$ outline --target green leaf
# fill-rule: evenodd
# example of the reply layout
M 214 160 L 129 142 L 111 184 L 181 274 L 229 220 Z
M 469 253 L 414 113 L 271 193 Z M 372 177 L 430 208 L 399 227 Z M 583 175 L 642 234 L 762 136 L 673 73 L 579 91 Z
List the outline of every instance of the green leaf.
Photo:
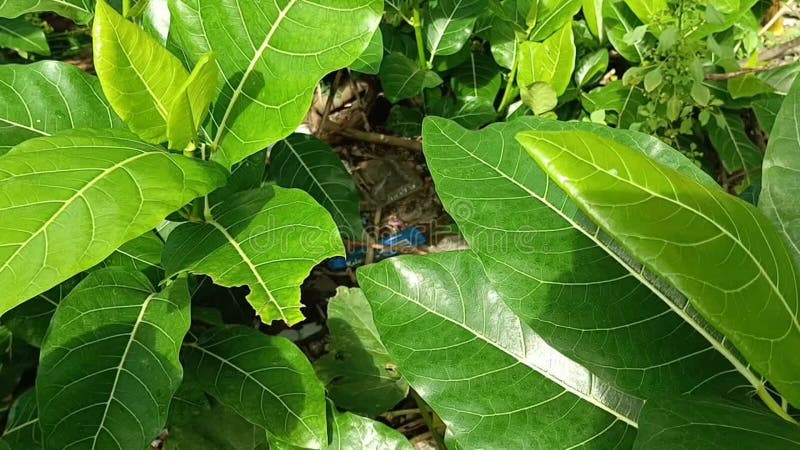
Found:
M 181 150 L 195 147 L 198 131 L 209 111 L 209 107 L 216 94 L 216 90 L 218 71 L 216 65 L 216 56 L 212 53 L 208 53 L 201 58 L 184 84 L 180 87 L 169 111 L 168 111 L 166 131 L 170 149 Z
M 123 123 L 110 108 L 102 92 L 97 78 L 87 74 L 71 64 L 53 61 L 43 61 L 28 65 L 0 65 L 0 156 L 12 147 L 29 139 L 37 137 L 48 136 L 62 130 L 74 128 L 89 128 L 100 129 L 125 127 Z
M 136 17 L 134 10 L 141 9 L 140 15 L 142 28 L 152 36 L 157 39 L 161 45 L 167 45 L 171 16 L 168 6 L 168 0 L 142 0 L 134 4 L 134 8 L 130 11 L 130 16 Z
M 41 27 L 36 26 L 24 18 L 10 19 L 6 19 L 0 18 L 0 48 L 10 48 L 22 52 L 30 52 L 48 56 L 50 55 L 50 51 L 44 31 Z
M 800 190 L 800 178 L 797 173 L 800 169 L 800 127 L 796 120 L 800 113 L 800 80 L 795 84 L 781 107 L 772 129 L 763 164 L 763 175 L 761 195 L 758 207 L 770 220 L 790 247 L 796 263 L 800 264 L 800 206 L 797 201 Z
M 535 115 L 541 115 L 550 111 L 556 108 L 558 104 L 558 97 L 556 92 L 550 84 L 545 82 L 537 82 L 528 86 L 521 88 L 520 92 L 521 98 L 524 104 L 531 108 Z
M 93 2 L 92 0 L 38 0 L 34 1 L 28 0 L 3 0 L 0 4 L 0 17 L 7 18 L 15 18 L 27 13 L 36 12 L 51 11 L 68 18 L 72 19 L 81 24 L 85 24 L 91 19 Z
M 167 241 L 164 256 L 164 267 L 169 277 L 182 272 L 209 275 L 217 285 L 228 287 L 247 285 L 250 289 L 248 300 L 265 324 L 279 319 L 292 326 L 305 318 L 300 311 L 300 285 L 313 267 L 328 258 L 344 255 L 343 246 L 336 225 L 325 209 L 313 200 L 310 195 L 300 190 L 274 187 L 237 193 L 234 197 L 211 208 L 212 217 L 203 223 L 186 223 L 173 230 Z
M 749 74 L 744 76 L 732 78 L 727 81 L 727 87 L 730 94 L 733 99 L 747 98 L 756 96 L 760 94 L 768 94 L 774 92 L 774 89 L 768 84 L 752 74 Z
M 448 436 L 458 444 L 452 448 L 564 448 L 590 442 L 597 448 L 609 448 L 631 442 L 635 432 L 634 428 L 642 401 L 619 392 L 616 388 L 551 348 L 511 312 L 483 274 L 483 265 L 477 257 L 467 252 L 453 252 L 421 257 L 399 257 L 358 269 L 359 281 L 372 307 L 375 323 L 387 348 L 411 386 L 439 415 L 448 427 Z
M 48 291 L 37 296 L 19 305 L 3 315 L 1 324 L 11 330 L 16 339 L 20 339 L 34 347 L 40 348 L 50 324 L 52 317 L 60 303 L 78 283 L 82 278 L 81 274 L 63 282 Z
M 785 96 L 780 94 L 767 94 L 769 95 L 759 96 L 753 101 L 751 105 L 761 129 L 769 135 L 772 131 L 774 125 L 776 121 L 780 109 L 784 102 Z
M 763 449 L 778 450 L 797 449 L 800 444 L 800 428 L 776 417 L 768 412 L 744 405 L 722 400 L 685 397 L 671 399 L 662 399 L 647 403 L 643 411 L 638 435 L 633 449 L 642 450 L 671 450 L 679 448 L 690 448 L 759 450 Z
M 351 240 L 360 241 L 363 237 L 359 194 L 354 181 L 339 157 L 328 144 L 312 136 L 301 134 L 293 134 L 273 147 L 270 153 L 270 172 L 279 186 L 286 188 L 296 188 L 304 190 L 330 212 L 341 234 Z
M 53 332 L 49 332 L 43 344 L 36 388 L 39 416 L 45 448 L 144 448 L 158 435 L 166 421 L 170 400 L 180 384 L 183 372 L 178 358 L 181 344 L 190 324 L 190 297 L 186 279 L 177 280 L 160 292 L 156 292 L 143 274 L 116 268 L 110 268 L 89 274 L 59 306 L 53 319 Z
M 601 42 L 603 42 L 605 38 L 605 28 L 603 13 L 603 5 L 606 0 L 583 0 L 582 9 L 585 20 L 588 27 L 592 34 Z
M 320 2 L 290 0 L 279 2 L 257 2 L 238 0 L 169 0 L 173 18 L 170 33 L 193 64 L 209 51 L 216 52 L 220 73 L 217 100 L 212 112 L 214 126 L 210 137 L 214 160 L 228 167 L 285 137 L 295 130 L 305 117 L 318 82 L 330 72 L 349 66 L 367 47 L 381 19 L 383 0 L 339 0 Z
M 326 384 L 328 393 L 338 407 L 367 416 L 373 417 L 385 412 L 399 403 L 408 393 L 408 385 L 397 372 L 396 365 L 389 355 L 381 340 L 374 323 L 370 306 L 360 289 L 339 287 L 336 296 L 328 303 L 328 316 L 327 325 L 331 335 L 330 353 L 316 362 L 317 373 Z
M 185 369 L 208 393 L 252 423 L 264 428 L 272 435 L 287 443 L 301 447 L 317 449 L 324 448 L 327 443 L 324 389 L 314 373 L 310 363 L 303 353 L 288 340 L 265 335 L 251 328 L 239 326 L 210 329 L 197 343 L 187 344 L 184 354 Z
M 800 324 L 798 320 L 798 292 L 796 268 L 788 248 L 770 221 L 751 205 L 718 189 L 711 189 L 670 168 L 662 166 L 628 146 L 588 133 L 525 133 L 517 138 L 555 182 L 564 189 L 586 214 L 635 258 L 686 296 L 689 302 L 705 319 L 726 336 L 757 371 L 768 380 L 793 404 L 800 405 L 800 388 L 796 382 L 800 367 L 800 360 L 794 357 L 800 350 Z
M 579 11 L 582 5 L 582 0 L 538 0 L 537 22 L 530 36 L 530 40 L 535 41 L 543 41 L 553 34 L 567 26 Z
M 435 72 L 420 68 L 418 63 L 399 53 L 390 53 L 385 57 L 380 69 L 380 77 L 386 98 L 394 103 L 404 99 L 414 97 L 421 94 L 424 88 L 431 88 L 437 86 L 442 83 L 441 79 Z
M 477 99 L 488 103 L 493 104 L 500 90 L 502 82 L 500 69 L 489 56 L 472 53 L 470 53 L 468 61 L 454 70 L 451 79 L 451 85 L 453 92 L 458 99 Z
M 638 62 L 642 60 L 647 49 L 643 43 L 628 44 L 624 38 L 642 24 L 628 7 L 623 0 L 604 0 L 603 9 L 603 15 L 605 22 L 606 33 L 609 41 L 618 52 L 627 60 L 633 63 Z
M 382 423 L 350 413 L 340 413 L 336 411 L 330 411 L 331 431 L 330 442 L 328 448 L 332 450 L 413 450 L 414 448 L 408 440 L 399 432 Z
M 225 449 L 248 450 L 265 450 L 267 437 L 264 429 L 247 421 L 231 409 L 215 401 L 210 401 L 204 392 L 194 383 L 184 381 L 172 400 L 167 427 L 169 434 L 164 444 L 164 450 L 216 450 Z
M 128 132 L 109 130 L 83 130 L 27 141 L 0 158 L 0 211 L 13 211 L 0 215 L 0 285 L 6 287 L 0 305 L 0 315 L 26 300 L 49 289 L 79 272 L 99 263 L 124 243 L 154 228 L 172 211 L 224 184 L 227 173 L 219 165 L 168 153 L 159 147 L 139 142 Z
M 187 82 L 189 75 L 181 62 L 145 31 L 136 25 L 126 20 L 103 0 L 98 0 L 93 28 L 94 64 L 104 91 L 112 107 L 134 132 L 147 142 L 160 143 L 167 140 L 167 121 L 182 88 Z
M 529 86 L 534 83 L 539 82 L 549 83 L 559 96 L 564 94 L 570 81 L 575 65 L 576 51 L 572 29 L 571 22 L 541 43 L 533 42 L 523 42 L 520 46 L 518 74 L 518 81 L 521 86 Z
M 574 74 L 574 78 L 577 85 L 581 87 L 597 82 L 605 73 L 609 64 L 609 55 L 607 49 L 600 49 L 580 59 Z
M 41 430 L 39 424 L 35 393 L 35 389 L 29 389 L 19 396 L 11 407 L 2 437 L 2 441 L 7 443 L 12 450 L 30 450 L 42 448 Z
M 742 171 L 744 176 L 741 186 L 745 188 L 751 184 L 754 176 L 759 175 L 763 157 L 761 150 L 751 141 L 746 132 L 744 123 L 738 113 L 727 111 L 721 114 L 717 114 L 706 126 L 709 138 L 718 154 L 726 172 L 731 173 Z
M 105 260 L 98 265 L 97 268 L 108 267 L 124 267 L 134 271 L 139 271 L 144 273 L 154 284 L 158 284 L 163 278 L 163 269 L 161 265 L 161 260 L 164 247 L 164 241 L 154 232 L 148 232 L 124 244 L 116 250 Z
M 666 0 L 624 0 L 627 5 L 642 22 L 647 25 L 651 25 L 664 15 L 669 15 L 669 6 Z
M 398 135 L 406 137 L 419 137 L 422 133 L 422 126 L 423 114 L 419 109 L 411 108 L 401 105 L 394 105 L 390 110 L 386 125 L 388 130 Z
M 519 44 L 514 26 L 509 22 L 496 18 L 492 22 L 489 30 L 491 51 L 493 57 L 497 64 L 507 69 L 511 69 L 517 56 Z
M 683 317 L 696 318 L 697 312 L 683 310 L 686 300 L 672 289 L 650 292 L 654 279 L 628 257 L 617 255 L 618 247 L 596 229 L 560 189 L 552 183 L 514 138 L 518 133 L 529 130 L 560 130 L 566 133 L 583 135 L 588 131 L 617 139 L 690 175 L 712 189 L 718 189 L 715 182 L 689 160 L 654 137 L 582 122 L 560 122 L 527 117 L 504 124 L 492 125 L 479 132 L 469 132 L 443 119 L 427 118 L 423 130 L 425 154 L 437 191 L 447 211 L 456 221 L 464 237 L 483 262 L 483 269 L 512 310 L 557 350 L 627 393 L 645 399 L 688 392 L 724 393 L 744 382 L 701 334 L 692 330 L 695 325 L 708 334 L 703 324 L 686 322 Z M 714 332 L 714 344 L 728 351 L 721 343 L 722 336 Z M 660 299 L 662 295 L 674 304 L 667 304 Z
M 434 56 L 441 55 L 451 55 L 457 53 L 464 45 L 471 35 L 477 18 L 488 8 L 488 0 L 439 0 L 438 2 L 430 4 L 426 11 L 424 26 L 424 33 L 426 46 L 431 56 L 431 62 Z
M 625 129 L 630 127 L 634 123 L 641 122 L 642 118 L 639 114 L 639 107 L 646 104 L 648 101 L 642 89 L 636 86 L 625 86 L 622 80 L 615 80 L 605 86 L 600 87 L 582 96 L 582 104 L 590 113 L 599 110 L 612 111 L 616 113 L 616 127 Z
M 367 47 L 355 61 L 349 67 L 352 71 L 374 75 L 379 73 L 384 53 L 384 43 L 381 29 L 379 28 L 375 30 L 375 31 Z

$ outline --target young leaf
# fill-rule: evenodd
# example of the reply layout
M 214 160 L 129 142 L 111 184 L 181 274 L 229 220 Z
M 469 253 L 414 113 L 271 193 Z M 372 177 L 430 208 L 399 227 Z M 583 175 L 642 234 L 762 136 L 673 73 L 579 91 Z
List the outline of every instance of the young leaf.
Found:
M 800 369 L 800 359 L 794 357 L 800 350 L 800 322 L 798 318 L 798 280 L 796 267 L 786 244 L 767 218 L 749 204 L 718 189 L 710 189 L 624 145 L 589 133 L 527 132 L 517 138 L 551 178 L 574 200 L 587 215 L 635 258 L 687 296 L 690 303 L 703 317 L 730 340 L 756 370 L 773 384 L 792 404 L 800 405 L 800 388 L 795 381 Z
M 110 130 L 83 130 L 27 141 L 0 158 L 0 205 L 0 246 L 0 286 L 4 286 L 4 294 L 0 300 L 0 315 L 26 300 L 47 290 L 79 272 L 99 263 L 124 243 L 154 228 L 169 214 L 199 196 L 204 195 L 225 183 L 226 171 L 219 165 L 168 153 L 159 147 L 139 142 L 129 132 Z
M 385 57 L 381 67 L 380 76 L 384 90 L 384 94 L 392 103 L 408 98 L 414 97 L 422 93 L 423 89 L 435 87 L 442 83 L 441 79 L 435 72 L 420 68 L 418 63 L 399 53 L 391 53 Z
M 43 28 L 34 25 L 24 18 L 10 19 L 6 19 L 0 18 L 0 48 L 10 48 L 20 52 L 30 52 L 48 56 L 51 54 Z
M 566 91 L 575 66 L 576 50 L 570 21 L 564 27 L 543 42 L 523 42 L 520 46 L 518 74 L 518 79 L 520 86 L 529 86 L 537 82 L 549 83 L 560 97 Z
M 642 24 L 628 7 L 623 0 L 604 0 L 603 9 L 603 16 L 605 20 L 605 27 L 608 39 L 615 49 L 627 60 L 633 63 L 641 61 L 647 49 L 645 45 L 641 42 L 630 44 L 626 42 L 625 37 Z
M 39 424 L 35 392 L 35 389 L 29 389 L 19 396 L 11 407 L 2 437 L 2 442 L 8 443 L 10 450 L 28 450 L 42 448 L 41 430 Z
M 640 134 L 586 123 L 568 123 L 528 118 L 491 126 L 479 132 L 469 132 L 448 121 L 429 117 L 423 126 L 425 153 L 440 198 L 472 249 L 480 256 L 485 271 L 512 310 L 556 349 L 624 391 L 643 399 L 679 394 L 689 391 L 724 393 L 744 382 L 700 333 L 690 329 L 696 326 L 706 333 L 707 324 L 685 322 L 682 315 L 694 320 L 698 313 L 683 310 L 686 300 L 671 288 L 655 294 L 649 288 L 653 279 L 628 257 L 617 258 L 615 245 L 597 230 L 560 189 L 552 183 L 514 138 L 518 133 L 528 130 L 560 130 L 571 133 L 587 130 L 617 139 L 690 174 L 711 189 L 718 189 L 715 182 L 686 158 L 657 139 Z M 713 344 L 729 353 L 716 331 Z M 660 299 L 662 294 L 681 315 L 670 313 L 671 308 Z
M 92 0 L 38 0 L 34 1 L 28 0 L 3 0 L 0 4 L 0 17 L 7 18 L 15 18 L 27 13 L 36 12 L 52 11 L 62 16 L 72 19 L 81 24 L 87 23 L 92 18 Z
M 486 11 L 488 4 L 488 0 L 440 0 L 427 8 L 424 26 L 424 31 L 426 42 L 426 46 L 431 56 L 431 62 L 436 55 L 451 55 L 457 53 L 464 45 L 471 35 L 477 17 Z
M 179 279 L 157 293 L 144 275 L 119 268 L 110 268 L 94 272 L 81 282 L 59 306 L 53 319 L 53 326 L 44 341 L 36 386 L 39 417 L 45 448 L 79 446 L 85 448 L 143 448 L 157 436 L 165 424 L 170 400 L 180 384 L 183 371 L 178 358 L 181 343 L 190 326 L 190 298 L 186 279 Z
M 103 0 L 98 0 L 93 28 L 94 64 L 104 91 L 110 103 L 119 116 L 125 121 L 129 128 L 147 142 L 160 143 L 167 140 L 167 120 L 182 86 L 187 82 L 189 74 L 178 59 L 170 53 L 140 27 L 126 20 Z
M 603 5 L 605 0 L 583 0 L 582 10 L 588 27 L 592 34 L 602 43 L 605 38 L 605 27 L 603 13 Z
M 331 335 L 331 351 L 316 362 L 317 373 L 326 384 L 328 393 L 337 406 L 366 416 L 373 417 L 385 412 L 394 406 L 408 395 L 408 385 L 397 372 L 396 366 L 381 341 L 374 323 L 370 306 L 360 289 L 339 287 L 335 298 L 331 299 L 328 305 L 328 318 L 327 325 Z
M 324 388 L 317 378 L 307 358 L 296 346 L 286 339 L 268 336 L 248 327 L 230 326 L 210 330 L 196 343 L 187 344 L 183 355 L 187 372 L 203 389 L 250 422 L 262 427 L 282 441 L 303 448 L 319 449 L 326 448 L 327 440 Z
M 111 109 L 102 92 L 97 78 L 87 74 L 71 64 L 53 61 L 43 61 L 28 65 L 0 65 L 0 156 L 14 146 L 32 138 L 50 135 L 62 130 L 74 128 L 92 128 L 96 129 L 123 128 L 124 124 Z
M 542 41 L 548 38 L 553 34 L 562 29 L 568 24 L 579 11 L 582 5 L 582 0 L 538 0 L 537 22 L 530 36 L 530 40 L 535 41 Z
M 336 225 L 326 210 L 303 191 L 276 187 L 240 192 L 234 197 L 211 208 L 211 216 L 205 223 L 185 223 L 170 233 L 164 253 L 164 266 L 169 277 L 182 272 L 208 275 L 219 285 L 229 287 L 246 285 L 251 289 L 247 299 L 265 324 L 279 319 L 292 326 L 305 318 L 300 311 L 300 285 L 315 265 L 328 258 L 344 255 L 343 246 Z
M 470 252 L 451 252 L 424 257 L 400 257 L 360 268 L 358 272 L 359 281 L 372 307 L 375 323 L 385 345 L 414 390 L 437 412 L 448 427 L 448 433 L 457 444 L 454 448 L 522 448 L 533 445 L 538 448 L 566 448 L 591 441 L 598 449 L 632 441 L 642 401 L 623 393 L 550 347 L 510 311 L 485 277 L 481 261 Z
M 746 132 L 744 123 L 737 113 L 728 111 L 717 115 L 710 120 L 706 126 L 709 138 L 718 154 L 725 170 L 729 173 L 742 171 L 744 175 L 742 185 L 745 188 L 751 184 L 754 176 L 758 176 L 762 161 L 763 155 L 760 149 L 751 141 Z
M 751 450 L 785 450 L 796 449 L 800 444 L 800 428 L 783 420 L 764 410 L 723 400 L 686 397 L 679 397 L 672 399 L 661 399 L 647 403 L 642 413 L 638 435 L 634 446 L 635 450 L 672 450 L 678 448 L 686 448 L 688 442 L 694 448 L 709 448 Z
M 307 192 L 330 212 L 342 235 L 352 240 L 359 241 L 363 238 L 363 227 L 361 219 L 359 194 L 354 181 L 339 157 L 329 145 L 312 136 L 300 134 L 294 134 L 276 144 L 270 152 L 270 172 L 279 186 L 286 188 L 298 188 Z
M 577 66 L 574 75 L 575 82 L 579 87 L 583 87 L 599 80 L 607 70 L 609 63 L 609 55 L 607 49 L 600 49 L 581 59 Z
M 647 25 L 652 25 L 661 16 L 669 12 L 669 7 L 666 0 L 625 0 L 626 4 L 643 23 Z
M 201 58 L 184 84 L 180 87 L 167 116 L 167 127 L 166 131 L 170 149 L 183 150 L 196 143 L 198 131 L 209 111 L 209 107 L 216 93 L 218 70 L 216 64 L 216 56 L 212 53 L 208 53 Z
M 800 149 L 797 144 L 800 140 L 800 125 L 796 122 L 800 114 L 800 81 L 796 81 L 781 107 L 772 129 L 763 165 L 763 175 L 760 201 L 758 207 L 771 221 L 790 247 L 796 263 L 800 266 L 800 207 L 797 200 L 800 196 Z
M 176 34 L 175 41 L 194 64 L 208 51 L 216 52 L 220 73 L 218 88 L 220 92 L 212 112 L 215 130 L 211 137 L 211 146 L 215 160 L 228 167 L 283 138 L 295 130 L 306 115 L 315 88 L 321 78 L 333 71 L 351 65 L 366 48 L 379 24 L 383 8 L 382 0 L 339 0 L 320 2 L 293 0 L 278 2 L 258 2 L 239 0 L 170 0 L 173 21 L 170 34 Z
M 329 408 L 331 427 L 330 443 L 328 448 L 332 450 L 365 450 L 369 449 L 380 450 L 415 450 L 410 442 L 399 432 L 380 422 L 350 413 L 341 413 Z

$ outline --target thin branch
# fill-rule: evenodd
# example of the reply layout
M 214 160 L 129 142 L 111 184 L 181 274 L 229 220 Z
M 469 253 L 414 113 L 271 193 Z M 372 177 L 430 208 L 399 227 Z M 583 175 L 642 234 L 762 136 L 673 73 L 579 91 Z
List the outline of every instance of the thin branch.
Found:
M 705 78 L 708 80 L 721 81 L 728 80 L 748 75 L 748 74 L 766 72 L 793 64 L 798 60 L 792 60 L 786 62 L 757 67 L 747 68 L 743 68 L 737 71 L 722 73 L 712 73 L 706 74 Z
M 368 132 L 352 129 L 340 129 L 333 132 L 341 136 L 370 143 L 392 146 L 403 148 L 416 151 L 422 151 L 422 143 L 417 140 L 395 136 L 372 132 Z

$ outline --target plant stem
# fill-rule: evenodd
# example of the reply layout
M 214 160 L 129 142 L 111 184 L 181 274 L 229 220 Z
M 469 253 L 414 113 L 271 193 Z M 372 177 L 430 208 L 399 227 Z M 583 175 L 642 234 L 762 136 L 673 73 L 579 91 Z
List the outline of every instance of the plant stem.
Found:
M 770 395 L 765 386 L 764 383 L 761 383 L 756 392 L 759 397 L 766 405 L 771 411 L 785 420 L 793 424 L 797 424 L 796 420 L 776 402 L 775 398 Z
M 409 390 L 412 397 L 418 405 L 420 414 L 424 420 L 425 423 L 432 435 L 438 449 L 443 450 L 447 448 L 445 445 L 443 437 L 443 430 L 437 425 L 437 419 L 432 410 L 416 392 L 412 389 Z
M 424 42 L 422 32 L 422 23 L 420 11 L 420 3 L 418 0 L 413 7 L 413 22 L 418 54 L 418 61 L 421 69 L 427 70 L 427 64 L 425 55 Z
M 506 113 L 511 104 L 516 97 L 514 90 L 514 86 L 518 69 L 518 59 L 515 55 L 511 70 L 509 74 L 505 90 L 498 112 L 498 116 L 505 116 Z

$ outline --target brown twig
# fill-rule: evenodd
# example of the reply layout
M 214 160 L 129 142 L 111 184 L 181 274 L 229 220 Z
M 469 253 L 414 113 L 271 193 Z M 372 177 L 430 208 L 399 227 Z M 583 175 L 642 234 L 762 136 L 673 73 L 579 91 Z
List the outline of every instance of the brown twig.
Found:
M 764 66 L 748 68 L 744 68 L 736 71 L 723 73 L 712 73 L 706 74 L 705 78 L 708 80 L 718 81 L 722 81 L 740 77 L 750 74 L 771 71 L 797 62 L 796 59 L 782 63 Z
M 391 411 L 381 414 L 381 417 L 386 418 L 384 419 L 390 420 L 399 417 L 411 415 L 416 415 L 420 414 L 419 408 L 414 408 L 412 409 L 404 409 Z
M 393 146 L 416 151 L 422 151 L 422 143 L 417 140 L 411 139 L 379 133 L 362 131 L 353 129 L 343 129 L 339 130 L 336 130 L 335 133 L 348 138 L 376 144 Z

